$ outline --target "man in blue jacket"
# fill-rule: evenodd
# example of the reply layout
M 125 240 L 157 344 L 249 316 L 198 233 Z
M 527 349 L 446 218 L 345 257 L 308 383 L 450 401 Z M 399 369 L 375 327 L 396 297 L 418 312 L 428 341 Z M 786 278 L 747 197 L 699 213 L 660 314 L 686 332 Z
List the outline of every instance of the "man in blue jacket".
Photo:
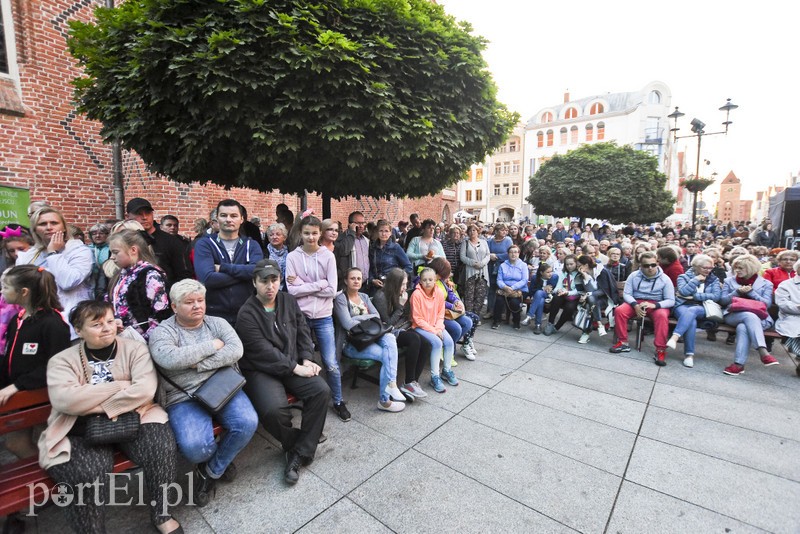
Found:
M 239 235 L 239 231 L 244 221 L 244 209 L 235 199 L 221 200 L 217 207 L 217 218 L 219 225 L 219 231 L 196 241 L 194 256 L 194 266 L 197 279 L 207 287 L 207 314 L 225 319 L 234 326 L 239 309 L 254 292 L 252 279 L 256 263 L 263 258 L 263 252 L 256 241 L 248 237 Z
M 628 320 L 632 318 L 643 318 L 648 315 L 653 322 L 655 334 L 654 342 L 656 349 L 655 358 L 656 364 L 661 366 L 666 365 L 666 347 L 669 324 L 668 325 L 670 309 L 675 305 L 675 291 L 671 279 L 659 268 L 656 253 L 648 251 L 640 255 L 640 270 L 633 273 L 628 277 L 625 283 L 623 298 L 625 302 L 615 308 L 615 331 L 618 341 L 614 346 L 609 349 L 611 353 L 631 352 L 628 343 Z

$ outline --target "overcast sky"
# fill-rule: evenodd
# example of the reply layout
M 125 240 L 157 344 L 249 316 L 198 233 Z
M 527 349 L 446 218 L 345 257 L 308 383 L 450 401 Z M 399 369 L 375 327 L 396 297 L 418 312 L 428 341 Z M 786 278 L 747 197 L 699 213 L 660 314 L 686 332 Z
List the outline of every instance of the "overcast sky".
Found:
M 595 1 L 479 0 L 437 0 L 456 19 L 471 22 L 475 32 L 490 41 L 484 54 L 499 90 L 499 99 L 526 120 L 544 107 L 560 104 L 567 89 L 573 100 L 605 93 L 636 91 L 654 79 L 665 83 L 672 89 L 671 103 L 685 113 L 679 134 L 691 134 L 689 122 L 695 116 L 707 124 L 706 132 L 721 130 L 725 114 L 717 109 L 729 98 L 740 107 L 731 114 L 730 134 L 704 137 L 700 156 L 712 162 L 700 175 L 717 172 L 719 181 L 732 170 L 742 181 L 744 199 L 771 184 L 783 185 L 789 176 L 800 172 L 800 74 L 797 62 L 800 50 L 797 24 L 800 19 L 800 6 L 794 1 L 724 2 L 717 0 L 678 0 L 656 3 L 626 0 Z M 689 173 L 694 173 L 696 138 L 678 140 L 679 148 L 687 147 Z

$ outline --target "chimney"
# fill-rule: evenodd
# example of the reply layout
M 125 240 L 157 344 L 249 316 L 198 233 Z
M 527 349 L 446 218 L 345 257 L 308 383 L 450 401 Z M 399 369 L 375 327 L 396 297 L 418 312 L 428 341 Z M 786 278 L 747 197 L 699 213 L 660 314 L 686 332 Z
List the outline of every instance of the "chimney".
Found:
M 564 102 L 565 104 L 569 102 L 570 100 L 570 94 L 568 89 L 564 94 Z

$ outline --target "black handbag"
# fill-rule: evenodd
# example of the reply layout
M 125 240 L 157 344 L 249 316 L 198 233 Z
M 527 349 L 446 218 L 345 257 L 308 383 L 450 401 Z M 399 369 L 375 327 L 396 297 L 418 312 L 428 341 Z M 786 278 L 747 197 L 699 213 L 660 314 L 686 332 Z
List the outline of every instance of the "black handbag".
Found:
M 363 350 L 371 344 L 377 341 L 383 335 L 392 331 L 392 326 L 383 323 L 379 317 L 373 317 L 359 322 L 348 331 L 347 339 L 354 348 L 359 351 Z
M 132 411 L 118 415 L 117 417 L 111 418 L 104 414 L 98 414 L 86 416 L 86 425 L 84 435 L 85 444 L 92 446 L 121 443 L 133 441 L 137 439 L 140 426 L 140 418 L 138 412 Z
M 170 384 L 200 404 L 213 415 L 218 414 L 237 393 L 242 389 L 247 380 L 232 366 L 226 366 L 219 369 L 198 388 L 192 394 L 176 384 L 158 369 L 160 375 Z

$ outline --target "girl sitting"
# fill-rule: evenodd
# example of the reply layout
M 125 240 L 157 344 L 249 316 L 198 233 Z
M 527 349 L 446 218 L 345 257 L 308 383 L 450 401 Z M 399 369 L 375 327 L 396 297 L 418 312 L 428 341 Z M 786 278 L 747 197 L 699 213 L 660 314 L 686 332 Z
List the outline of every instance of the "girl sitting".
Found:
M 432 349 L 430 354 L 431 384 L 437 393 L 445 393 L 446 389 L 441 379 L 444 377 L 450 385 L 457 386 L 459 382 L 451 369 L 454 351 L 454 344 L 453 340 L 446 330 L 444 323 L 445 301 L 444 296 L 441 291 L 436 290 L 436 275 L 434 270 L 430 268 L 424 268 L 420 273 L 420 281 L 411 298 L 412 318 L 412 325 L 416 331 L 431 343 Z M 444 352 L 444 367 L 440 377 L 439 370 L 439 360 L 443 350 Z
M 528 312 L 521 324 L 528 325 L 531 319 L 535 319 L 534 334 L 539 335 L 542 333 L 541 325 L 543 317 L 544 307 L 552 298 L 553 293 L 558 283 L 559 279 L 558 275 L 553 273 L 553 267 L 546 263 L 540 263 L 534 279 L 531 283 L 529 293 L 532 297 Z

